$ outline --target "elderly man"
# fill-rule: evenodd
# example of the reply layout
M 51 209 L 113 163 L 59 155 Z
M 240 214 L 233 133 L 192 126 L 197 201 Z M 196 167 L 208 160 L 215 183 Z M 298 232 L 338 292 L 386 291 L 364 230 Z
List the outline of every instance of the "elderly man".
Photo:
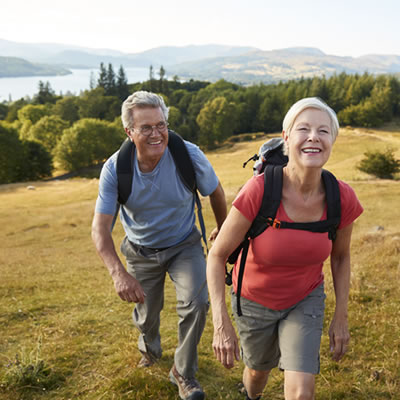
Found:
M 112 277 L 116 291 L 122 300 L 136 303 L 133 313 L 133 323 L 140 330 L 139 347 L 142 357 L 138 366 L 149 367 L 161 357 L 162 352 L 160 334 L 160 313 L 163 307 L 165 274 L 168 273 L 175 287 L 179 320 L 178 329 L 178 345 L 175 352 L 174 363 L 169 374 L 170 381 L 178 386 L 181 399 L 204 399 L 204 393 L 195 376 L 198 366 L 197 347 L 205 325 L 206 315 L 209 307 L 206 280 L 206 266 L 201 241 L 201 235 L 195 225 L 195 194 L 184 185 L 168 145 L 169 138 L 168 123 L 168 110 L 161 96 L 140 90 L 128 97 L 122 105 L 122 120 L 127 136 L 134 144 L 132 191 L 126 203 L 121 206 L 121 219 L 126 235 L 121 245 L 121 250 L 126 259 L 127 270 L 115 251 L 111 230 L 118 199 L 118 183 L 116 167 L 118 152 L 109 158 L 102 169 L 92 229 L 92 237 L 97 250 Z M 211 165 L 201 150 L 194 144 L 184 141 L 194 168 L 197 186 L 202 196 L 209 196 L 217 226 L 210 235 L 210 241 L 215 238 L 226 216 L 226 203 L 223 189 Z

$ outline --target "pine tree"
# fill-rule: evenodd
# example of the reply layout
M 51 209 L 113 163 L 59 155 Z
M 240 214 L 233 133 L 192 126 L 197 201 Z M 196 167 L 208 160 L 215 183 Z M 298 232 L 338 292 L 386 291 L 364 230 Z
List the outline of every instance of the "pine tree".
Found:
M 165 70 L 163 66 L 161 65 L 160 69 L 158 74 L 159 74 L 160 79 L 159 80 L 159 92 L 161 92 L 167 94 L 167 83 L 165 79 Z
M 154 90 L 153 86 L 154 76 L 154 70 L 152 65 L 150 65 L 149 70 L 149 85 L 150 91 L 153 91 Z
M 44 82 L 43 81 L 39 81 L 38 88 L 39 89 L 38 93 L 34 96 L 34 100 L 33 102 L 34 104 L 38 104 L 55 103 L 57 99 L 57 97 L 49 82 L 48 81 Z
M 90 73 L 90 77 L 89 86 L 90 90 L 91 90 L 95 89 L 96 85 L 94 74 L 94 73 L 92 70 Z
M 123 66 L 121 65 L 118 71 L 117 78 L 117 85 L 116 83 L 117 89 L 117 94 L 120 100 L 124 101 L 127 97 L 129 94 L 129 90 L 127 77 L 124 70 Z
M 104 89 L 106 89 L 107 83 L 107 71 L 103 63 L 101 61 L 100 66 L 100 70 L 98 79 L 97 83 L 97 87 L 101 87 Z
M 106 88 L 105 86 L 106 91 L 106 95 L 115 95 L 116 93 L 116 77 L 114 72 L 113 67 L 111 63 L 109 63 L 108 66 L 106 78 Z

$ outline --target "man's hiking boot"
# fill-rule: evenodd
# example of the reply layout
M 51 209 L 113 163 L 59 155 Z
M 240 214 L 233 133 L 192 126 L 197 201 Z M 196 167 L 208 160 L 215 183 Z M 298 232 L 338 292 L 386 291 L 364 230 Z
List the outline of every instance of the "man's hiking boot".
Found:
M 245 400 L 259 400 L 261 399 L 261 395 L 253 399 L 252 399 L 249 397 L 247 392 L 245 388 L 243 383 L 241 382 L 237 385 L 239 393 L 243 394 L 245 396 Z
M 174 364 L 169 373 L 169 378 L 172 383 L 178 387 L 179 391 L 179 395 L 182 400 L 202 400 L 206 397 L 199 383 L 196 379 L 192 378 L 186 378 L 179 374 Z
M 146 352 L 143 352 L 141 351 L 142 356 L 138 364 L 137 363 L 137 367 L 142 368 L 146 368 L 151 366 L 157 362 L 159 360 L 151 354 Z

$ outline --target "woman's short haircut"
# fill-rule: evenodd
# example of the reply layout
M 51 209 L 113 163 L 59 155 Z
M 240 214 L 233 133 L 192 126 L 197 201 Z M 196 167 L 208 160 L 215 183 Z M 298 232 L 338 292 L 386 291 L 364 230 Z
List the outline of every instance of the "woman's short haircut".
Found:
M 149 107 L 157 108 L 160 107 L 166 121 L 168 120 L 168 116 L 169 110 L 161 96 L 154 93 L 149 92 L 145 91 L 137 91 L 128 97 L 123 103 L 121 109 L 121 117 L 124 129 L 133 129 L 134 122 L 133 109 L 136 107 L 140 108 Z
M 310 108 L 314 108 L 323 111 L 327 113 L 331 121 L 331 133 L 334 141 L 335 141 L 339 131 L 339 123 L 335 111 L 327 105 L 324 101 L 319 98 L 315 97 L 311 97 L 307 98 L 304 98 L 298 101 L 291 106 L 286 115 L 283 121 L 283 130 L 289 137 L 290 132 L 293 127 L 295 121 L 299 114 L 306 109 Z

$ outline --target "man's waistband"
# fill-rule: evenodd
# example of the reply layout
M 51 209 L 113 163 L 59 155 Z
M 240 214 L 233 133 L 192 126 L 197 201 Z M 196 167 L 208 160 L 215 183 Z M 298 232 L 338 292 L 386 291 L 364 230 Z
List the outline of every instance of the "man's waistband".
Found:
M 156 253 L 169 249 L 171 247 L 155 248 L 150 248 L 140 245 L 137 244 L 130 241 L 129 242 L 133 247 L 137 249 L 144 250 L 145 252 Z

